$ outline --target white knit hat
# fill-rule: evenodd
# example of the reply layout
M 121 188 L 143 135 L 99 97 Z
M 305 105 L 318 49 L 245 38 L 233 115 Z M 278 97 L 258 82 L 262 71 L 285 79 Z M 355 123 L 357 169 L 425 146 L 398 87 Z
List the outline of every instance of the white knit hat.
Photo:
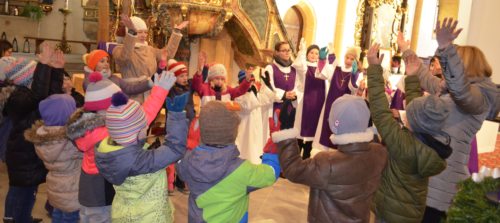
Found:
M 227 79 L 227 72 L 225 66 L 222 64 L 215 64 L 211 66 L 210 67 L 208 71 L 208 75 L 207 80 L 210 80 L 216 77 L 223 77 Z
M 148 28 L 145 22 L 142 18 L 134 16 L 133 16 L 129 18 L 131 19 L 131 20 L 134 25 L 136 31 L 143 30 L 148 30 Z

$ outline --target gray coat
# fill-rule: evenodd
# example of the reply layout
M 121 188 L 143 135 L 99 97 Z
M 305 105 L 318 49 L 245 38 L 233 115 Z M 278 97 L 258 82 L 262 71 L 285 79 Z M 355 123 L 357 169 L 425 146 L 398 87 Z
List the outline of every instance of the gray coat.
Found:
M 470 174 L 468 170 L 468 163 L 472 139 L 480 128 L 483 122 L 491 112 L 496 114 L 497 105 L 498 91 L 495 85 L 490 78 L 486 77 L 470 79 L 466 77 L 464 65 L 456 50 L 455 46 L 451 45 L 443 50 L 438 50 L 435 54 L 441 57 L 440 61 L 442 66 L 445 81 L 431 75 L 427 67 L 422 64 L 417 72 L 422 88 L 432 94 L 440 95 L 450 109 L 450 113 L 443 126 L 443 130 L 450 135 L 451 139 L 450 145 L 453 150 L 453 152 L 447 160 L 447 168 L 440 174 L 430 178 L 427 199 L 427 205 L 442 211 L 447 211 L 457 190 L 457 183 L 468 178 Z M 408 49 L 403 56 L 405 58 L 414 53 Z

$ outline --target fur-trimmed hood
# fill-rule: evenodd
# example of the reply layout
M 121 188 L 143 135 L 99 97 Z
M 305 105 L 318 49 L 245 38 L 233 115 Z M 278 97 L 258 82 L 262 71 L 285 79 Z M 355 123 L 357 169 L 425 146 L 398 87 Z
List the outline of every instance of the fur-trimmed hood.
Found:
M 65 140 L 66 138 L 66 127 L 64 126 L 45 126 L 43 121 L 41 120 L 37 120 L 32 126 L 30 129 L 25 130 L 24 135 L 26 139 L 36 145 L 37 144 L 43 144 L 50 143 L 54 141 L 58 141 Z
M 72 114 L 67 124 L 67 137 L 72 140 L 79 138 L 85 135 L 86 132 L 97 128 L 105 125 L 105 116 L 97 113 L 89 112 L 84 112 L 83 108 L 79 108 Z
M 15 86 L 5 86 L 0 89 L 0 123 L 4 122 L 3 121 L 3 112 L 5 105 L 7 102 L 10 96 L 15 89 Z

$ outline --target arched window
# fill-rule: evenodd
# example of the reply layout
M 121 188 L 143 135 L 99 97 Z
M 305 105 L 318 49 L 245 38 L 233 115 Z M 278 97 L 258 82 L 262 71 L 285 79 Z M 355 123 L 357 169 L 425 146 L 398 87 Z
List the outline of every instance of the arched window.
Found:
M 284 25 L 287 32 L 288 38 L 290 39 L 293 46 L 295 50 L 299 50 L 298 49 L 300 42 L 301 37 L 302 39 L 303 22 L 303 18 L 299 10 L 294 6 L 287 10 L 287 11 L 283 20 Z

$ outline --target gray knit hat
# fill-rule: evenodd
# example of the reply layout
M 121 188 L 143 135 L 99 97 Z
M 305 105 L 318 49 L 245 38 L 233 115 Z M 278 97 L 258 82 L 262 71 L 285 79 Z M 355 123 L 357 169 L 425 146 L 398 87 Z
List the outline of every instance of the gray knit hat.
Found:
M 362 133 L 366 131 L 369 125 L 370 113 L 369 109 L 366 103 L 363 98 L 356 96 L 346 94 L 336 99 L 332 106 L 328 120 L 330 128 L 333 134 L 338 135 L 352 133 Z
M 441 130 L 444 123 L 449 114 L 449 110 L 444 100 L 434 95 L 427 96 L 421 97 L 415 99 L 407 106 L 406 111 L 408 122 L 413 132 L 430 134 L 435 137 L 442 134 Z
M 200 128 L 200 134 L 202 143 L 212 145 L 225 145 L 234 144 L 235 142 L 238 131 L 238 126 L 240 122 L 240 119 L 237 113 L 234 111 L 229 110 L 224 102 L 216 101 L 210 101 L 201 108 L 199 120 Z

